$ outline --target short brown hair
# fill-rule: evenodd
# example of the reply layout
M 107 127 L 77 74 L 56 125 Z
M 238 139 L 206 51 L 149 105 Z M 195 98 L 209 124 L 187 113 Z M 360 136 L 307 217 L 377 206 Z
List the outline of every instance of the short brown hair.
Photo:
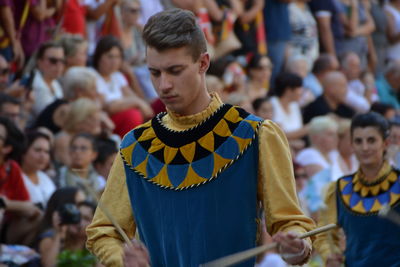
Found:
M 143 38 L 147 45 L 159 51 L 162 51 L 173 48 L 188 47 L 188 48 L 193 59 L 195 61 L 199 58 L 201 54 L 207 51 L 206 40 L 202 30 L 196 22 L 196 18 L 192 12 L 185 10 L 174 8 L 163 11 L 156 14 L 151 17 L 146 24 L 143 31 Z

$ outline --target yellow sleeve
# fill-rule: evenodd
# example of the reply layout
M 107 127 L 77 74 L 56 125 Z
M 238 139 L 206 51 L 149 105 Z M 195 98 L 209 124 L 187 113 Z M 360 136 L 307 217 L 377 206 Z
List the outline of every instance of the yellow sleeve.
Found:
M 259 194 L 263 202 L 265 214 L 267 230 L 272 235 L 281 231 L 285 232 L 292 231 L 301 234 L 314 229 L 315 225 L 312 219 L 304 215 L 300 207 L 296 192 L 292 160 L 287 139 L 284 133 L 277 124 L 271 121 L 265 121 L 260 129 L 259 138 Z M 308 239 L 310 247 L 312 241 Z
M 326 191 L 325 200 L 325 208 L 320 209 L 318 217 L 318 226 L 322 226 L 328 224 L 333 223 L 337 224 L 337 216 L 336 195 L 337 183 L 332 181 L 329 185 Z M 314 246 L 321 256 L 325 262 L 328 256 L 331 254 L 340 252 L 339 245 L 339 229 L 337 228 L 317 235 L 314 244 Z
M 102 203 L 120 225 L 130 239 L 132 239 L 136 230 L 136 226 L 134 221 L 127 188 L 124 167 L 121 155 L 117 155 L 110 172 L 108 179 L 107 184 L 100 200 Z M 86 228 L 87 236 L 87 248 L 100 259 L 101 263 L 108 267 L 111 266 L 123 266 L 122 258 L 123 252 L 122 250 L 123 240 L 110 220 L 106 216 L 101 209 L 97 208 L 92 223 Z

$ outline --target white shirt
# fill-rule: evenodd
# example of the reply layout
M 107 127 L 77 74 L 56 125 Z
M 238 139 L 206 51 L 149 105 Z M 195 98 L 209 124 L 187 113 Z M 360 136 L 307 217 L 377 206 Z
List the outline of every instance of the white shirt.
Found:
M 290 103 L 289 106 L 289 112 L 286 112 L 283 108 L 278 98 L 279 97 L 274 96 L 273 98 L 272 96 L 270 101 L 272 105 L 273 109 L 274 116 L 273 117 L 273 121 L 279 124 L 285 132 L 292 132 L 300 129 L 303 125 L 302 117 L 299 103 L 295 102 L 295 101 Z
M 23 175 L 23 179 L 26 187 L 30 196 L 30 198 L 31 202 L 35 203 L 39 203 L 43 205 L 43 207 L 46 207 L 48 201 L 51 196 L 56 189 L 55 185 L 47 174 L 41 171 L 38 171 L 37 174 L 38 180 L 38 184 L 34 184 L 30 179 L 24 172 Z
M 106 103 L 117 100 L 123 99 L 123 93 L 122 88 L 126 86 L 128 86 L 128 82 L 125 77 L 121 72 L 114 72 L 111 76 L 111 77 L 110 81 L 106 81 L 98 72 L 96 72 L 97 80 L 96 78 L 97 91 L 103 96 Z
M 51 84 L 52 87 L 54 91 L 54 93 L 51 89 L 46 83 L 43 78 L 41 72 L 37 70 L 34 75 L 32 86 L 33 90 L 34 102 L 33 109 L 35 114 L 39 114 L 46 106 L 53 102 L 57 99 L 63 98 L 63 92 L 62 88 L 60 84 L 57 80 L 53 80 Z
M 324 169 L 331 167 L 331 162 L 333 165 L 333 162 L 337 160 L 339 154 L 337 150 L 334 150 L 330 152 L 329 151 L 328 158 L 330 162 L 327 161 L 320 151 L 313 147 L 309 147 L 300 151 L 296 157 L 296 162 L 302 166 L 313 165 L 319 165 Z

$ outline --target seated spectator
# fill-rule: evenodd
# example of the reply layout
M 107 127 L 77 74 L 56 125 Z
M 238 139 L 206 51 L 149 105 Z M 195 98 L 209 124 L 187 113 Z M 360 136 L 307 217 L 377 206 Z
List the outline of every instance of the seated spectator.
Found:
M 349 107 L 344 104 L 348 88 L 347 84 L 347 80 L 345 76 L 341 72 L 333 71 L 326 74 L 322 80 L 323 90 L 323 94 L 304 108 L 303 113 L 303 117 L 304 123 L 310 122 L 312 118 L 329 114 L 329 113 L 333 113 L 340 117 L 350 118 L 354 115 L 355 111 Z
M 33 110 L 35 114 L 39 114 L 46 106 L 55 100 L 63 97 L 63 92 L 60 83 L 56 80 L 60 78 L 64 70 L 65 60 L 63 47 L 59 44 L 54 42 L 47 42 L 41 45 L 37 53 L 37 69 L 34 76 L 32 87 L 34 99 L 34 103 Z
M 400 109 L 400 102 L 398 97 L 399 93 L 400 75 L 400 62 L 390 62 L 386 67 L 383 75 L 376 80 L 376 85 L 379 97 L 380 102 L 393 105 L 396 109 Z
M 259 98 L 255 99 L 252 103 L 254 114 L 264 119 L 265 120 L 272 120 L 274 112 L 272 104 L 269 98 L 265 97 L 263 98 Z
M 272 64 L 268 57 L 256 54 L 251 57 L 251 58 L 247 66 L 247 74 L 248 78 L 247 85 L 247 94 L 249 95 L 251 102 L 258 98 L 266 97 L 269 89 L 269 83 L 271 75 L 272 69 Z
M 60 187 L 67 187 L 71 186 L 80 188 L 92 201 L 96 201 L 92 196 L 92 192 L 97 193 L 99 197 L 105 186 L 105 178 L 99 175 L 93 166 L 93 162 L 97 157 L 98 153 L 96 140 L 92 135 L 84 133 L 80 133 L 73 136 L 71 140 L 69 149 L 70 162 L 67 166 L 63 166 L 59 171 L 59 175 L 58 180 Z
M 73 187 L 66 187 L 55 191 L 50 198 L 42 221 L 37 239 L 36 247 L 41 256 L 41 263 L 43 267 L 50 267 L 57 266 L 57 260 L 59 253 L 68 248 L 70 243 L 74 243 L 76 236 L 70 233 L 75 233 L 79 231 L 80 223 L 80 214 L 76 205 L 86 199 L 84 193 L 77 188 Z M 66 207 L 67 203 L 69 208 L 66 213 Z
M 337 144 L 338 140 L 337 133 L 338 128 L 337 124 L 335 120 L 327 116 L 319 116 L 312 119 L 309 125 L 309 137 L 311 144 L 311 146 L 300 151 L 296 157 L 296 162 L 305 168 L 308 176 L 310 177 L 322 170 L 330 168 L 335 160 L 337 159 Z
M 69 68 L 76 66 L 81 67 L 85 67 L 87 63 L 88 55 L 88 44 L 86 40 L 82 36 L 78 35 L 71 35 L 65 34 L 60 38 L 60 43 L 64 50 L 65 54 L 65 68 L 66 72 Z
M 49 136 L 40 132 L 31 132 L 27 134 L 27 143 L 23 152 L 21 164 L 24 182 L 30 196 L 30 201 L 43 209 L 45 208 L 50 197 L 56 189 L 55 185 L 48 175 L 43 171 L 50 166 L 51 141 Z
M 101 134 L 101 111 L 96 103 L 86 98 L 81 98 L 71 103 L 63 125 L 62 130 L 55 137 L 55 141 L 54 154 L 56 162 L 62 165 L 70 165 L 69 148 L 70 144 L 72 136 L 73 136 L 79 133 L 87 133 L 96 136 Z
M 336 58 L 330 54 L 321 54 L 316 60 L 313 65 L 312 70 L 303 80 L 303 87 L 314 95 L 315 98 L 320 96 L 323 92 L 322 81 L 325 75 L 330 72 L 338 69 L 339 64 Z
M 94 162 L 93 161 L 93 165 L 98 174 L 99 174 L 105 179 L 107 179 L 115 157 L 118 153 L 118 148 L 117 143 L 110 139 L 98 139 L 97 142 L 97 149 L 98 151 L 97 156 Z
M 380 102 L 376 102 L 372 104 L 371 107 L 370 111 L 372 111 L 376 112 L 380 114 L 388 120 L 390 121 L 395 119 L 396 115 L 396 109 L 390 104 L 385 104 Z
M 0 197 L 4 200 L 6 213 L 4 223 L 4 235 L 2 236 L 4 243 L 10 243 L 30 245 L 36 232 L 36 228 L 41 219 L 42 214 L 40 209 L 30 202 L 30 197 L 23 180 L 22 176 L 22 172 L 17 162 L 20 158 L 24 144 L 25 137 L 15 125 L 8 118 L 0 117 Z
M 302 78 L 296 74 L 284 72 L 277 76 L 275 83 L 274 94 L 271 98 L 271 101 L 273 109 L 273 121 L 277 123 L 281 126 L 287 137 L 290 140 L 298 139 L 304 137 L 307 133 L 306 127 L 303 127 L 303 122 L 299 102 L 298 102 L 302 94 Z
M 10 119 L 15 125 L 19 127 L 19 129 L 24 129 L 25 122 L 22 119 L 23 116 L 21 108 L 21 103 L 18 99 L 6 94 L 0 92 L 0 116 L 6 117 Z
M 377 99 L 377 96 L 374 97 L 372 92 L 367 92 L 366 87 L 360 79 L 361 73 L 361 64 L 359 56 L 353 52 L 348 52 L 343 55 L 341 59 L 341 70 L 345 75 L 348 81 L 348 89 L 345 102 L 348 106 L 352 107 L 358 112 L 367 112 L 370 108 L 370 104 Z
M 153 116 L 153 112 L 150 106 L 142 99 L 135 95 L 135 93 L 129 88 L 127 80 L 119 70 L 121 68 L 123 53 L 123 49 L 117 38 L 109 36 L 103 38 L 98 42 L 93 59 L 93 65 L 97 72 L 97 88 L 99 93 L 104 97 L 105 103 L 105 109 L 114 122 L 116 127 L 114 132 L 121 136 L 121 137 L 130 130 L 143 122 L 143 118 L 149 118 Z

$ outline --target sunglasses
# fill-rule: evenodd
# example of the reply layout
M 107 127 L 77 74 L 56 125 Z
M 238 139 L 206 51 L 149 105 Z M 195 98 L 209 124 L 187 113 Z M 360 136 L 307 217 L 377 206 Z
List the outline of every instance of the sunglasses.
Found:
M 56 65 L 56 64 L 60 63 L 64 65 L 65 63 L 65 59 L 63 59 L 52 57 L 48 57 L 47 59 L 52 65 Z
M 4 69 L 0 69 L 0 75 L 3 76 L 9 74 L 10 70 L 10 68 L 2 68 Z

